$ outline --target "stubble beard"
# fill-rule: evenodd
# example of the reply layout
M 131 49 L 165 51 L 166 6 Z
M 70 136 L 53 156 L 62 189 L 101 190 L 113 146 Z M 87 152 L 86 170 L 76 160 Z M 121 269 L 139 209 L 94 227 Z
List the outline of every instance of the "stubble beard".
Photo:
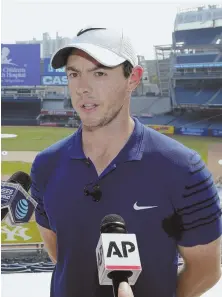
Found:
M 117 118 L 121 111 L 124 105 L 124 103 L 118 110 L 113 112 L 109 115 L 103 117 L 100 121 L 100 122 L 94 125 L 89 125 L 82 123 L 84 130 L 88 132 L 92 132 L 96 130 L 104 127 L 107 126 Z

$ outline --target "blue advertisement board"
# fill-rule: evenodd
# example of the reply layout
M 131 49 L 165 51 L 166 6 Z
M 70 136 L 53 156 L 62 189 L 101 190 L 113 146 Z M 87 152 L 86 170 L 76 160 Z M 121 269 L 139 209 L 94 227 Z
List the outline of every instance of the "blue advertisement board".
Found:
M 222 137 L 222 129 L 211 129 L 211 132 L 212 136 L 217 137 Z
M 41 84 L 47 86 L 47 85 L 50 86 L 67 86 L 68 84 L 67 76 L 56 76 L 50 75 L 52 76 L 42 76 L 41 79 Z
M 183 135 L 200 136 L 208 136 L 208 129 L 206 128 L 196 128 L 186 127 L 182 127 L 180 128 L 176 128 L 175 130 L 175 134 Z
M 2 86 L 31 86 L 40 85 L 40 44 L 1 44 L 1 82 Z
M 56 69 L 52 68 L 51 64 L 50 63 L 51 59 L 49 58 L 45 58 L 44 61 L 44 76 L 65 76 L 66 72 L 65 74 L 65 70 L 64 66 L 63 68 Z

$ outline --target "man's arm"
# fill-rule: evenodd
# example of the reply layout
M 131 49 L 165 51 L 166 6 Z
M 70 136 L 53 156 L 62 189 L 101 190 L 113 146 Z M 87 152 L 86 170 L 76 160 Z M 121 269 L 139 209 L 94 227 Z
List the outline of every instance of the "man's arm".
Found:
M 45 249 L 46 249 L 50 258 L 55 265 L 57 262 L 57 253 L 56 248 L 57 240 L 56 235 L 53 231 L 43 227 L 39 225 L 38 226 L 39 230 L 43 240 Z
M 195 152 L 188 161 L 188 165 L 184 172 L 186 172 L 180 186 L 181 190 L 174 197 L 174 205 L 176 213 L 178 217 L 177 229 L 180 229 L 180 234 L 177 234 L 177 242 L 178 250 L 184 260 L 185 265 L 178 275 L 177 290 L 177 297 L 198 297 L 211 288 L 219 279 L 221 275 L 221 250 L 222 220 L 221 216 L 222 212 L 220 204 L 220 199 L 211 174 L 200 156 Z
M 176 297 L 199 297 L 215 285 L 221 276 L 221 236 L 220 238 L 208 244 L 204 245 L 199 245 L 192 247 L 186 247 L 178 246 L 179 252 L 184 260 L 184 265 L 178 276 L 177 291 Z
M 45 247 L 52 261 L 55 265 L 57 261 L 57 245 L 56 234 L 51 228 L 44 204 L 44 196 L 45 186 L 47 178 L 47 174 L 45 177 L 45 160 L 41 160 L 41 155 L 37 155 L 32 165 L 31 172 L 32 185 L 31 186 L 31 195 L 35 200 L 37 202 L 37 206 L 35 212 L 35 219 L 42 238 L 44 243 L 44 247 Z

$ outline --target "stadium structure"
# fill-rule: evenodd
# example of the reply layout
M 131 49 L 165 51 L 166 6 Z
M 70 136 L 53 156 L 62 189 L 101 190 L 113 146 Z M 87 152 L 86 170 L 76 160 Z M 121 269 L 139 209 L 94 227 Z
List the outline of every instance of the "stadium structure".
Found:
M 213 129 L 222 129 L 222 6 L 210 5 L 207 7 L 198 7 L 194 9 L 189 9 L 185 11 L 181 11 L 177 14 L 172 35 L 172 44 L 163 46 L 155 46 L 157 64 L 157 68 L 160 84 L 160 94 L 170 97 L 171 111 L 172 118 L 166 121 L 163 120 L 163 124 L 168 124 L 173 125 L 176 129 L 189 127 L 192 134 L 192 129 L 208 129 L 211 134 Z
M 176 15 L 171 45 L 155 46 L 157 73 L 158 73 L 160 93 L 142 93 L 134 92 L 131 99 L 131 113 L 140 119 L 142 123 L 150 125 L 171 125 L 177 133 L 188 134 L 198 133 L 205 135 L 222 136 L 222 8 L 218 5 L 212 5 L 207 7 L 200 7 L 183 11 L 179 11 Z M 56 71 L 50 69 L 49 61 L 46 67 L 46 59 L 42 59 L 40 65 L 41 85 L 29 87 L 2 86 L 2 125 L 28 125 L 69 126 L 76 127 L 80 124 L 78 116 L 72 108 L 64 70 L 60 69 Z M 146 88 L 146 82 L 142 81 L 138 89 Z

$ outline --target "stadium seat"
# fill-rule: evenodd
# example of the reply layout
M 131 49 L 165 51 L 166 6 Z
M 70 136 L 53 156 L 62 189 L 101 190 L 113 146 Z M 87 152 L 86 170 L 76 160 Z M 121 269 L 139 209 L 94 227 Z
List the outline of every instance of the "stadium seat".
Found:
M 4 272 L 18 272 L 26 270 L 28 268 L 25 266 L 15 267 L 11 267 L 10 266 L 6 267 L 1 267 L 1 271 Z
M 177 64 L 194 63 L 206 63 L 215 62 L 215 59 L 218 62 L 222 62 L 222 56 L 220 56 L 216 54 L 189 54 L 185 55 L 177 56 L 176 61 Z
M 33 271 L 37 271 L 35 270 L 41 269 L 43 271 L 52 271 L 54 268 L 54 266 L 50 267 L 38 266 L 29 266 L 29 268 Z
M 171 106 L 170 99 L 168 98 L 148 97 L 131 97 L 130 108 L 133 115 L 141 116 L 143 114 L 160 114 L 168 112 L 171 110 Z
M 216 95 L 213 100 L 212 100 L 207 104 L 212 105 L 222 105 L 222 89 L 220 89 L 216 94 Z
M 170 125 L 170 124 L 175 118 L 175 116 L 169 115 L 159 115 L 161 116 L 147 117 L 138 117 L 139 121 L 143 124 L 148 125 Z
M 175 90 L 175 97 L 178 105 L 179 104 L 186 104 L 193 105 L 191 104 L 198 105 L 205 104 L 212 99 L 214 95 L 218 92 L 218 89 L 214 90 L 215 89 L 200 89 L 202 90 L 184 88 L 180 87 L 176 87 Z M 215 100 L 217 97 L 213 99 Z
M 172 36 L 174 45 L 176 43 L 182 43 L 182 42 L 186 45 L 199 45 L 203 44 L 208 45 L 206 44 L 216 43 L 217 36 L 220 36 L 222 32 L 222 28 L 220 27 L 217 27 L 213 28 L 209 28 L 190 30 L 185 30 L 177 31 L 173 32 Z

